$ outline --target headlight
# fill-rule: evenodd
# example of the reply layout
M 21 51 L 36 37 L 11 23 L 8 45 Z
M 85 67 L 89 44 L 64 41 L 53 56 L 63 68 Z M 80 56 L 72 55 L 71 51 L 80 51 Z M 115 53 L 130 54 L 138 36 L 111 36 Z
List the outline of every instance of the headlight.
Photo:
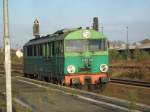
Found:
M 68 73 L 75 73 L 75 66 L 73 65 L 69 65 L 67 68 Z
M 83 37 L 86 38 L 90 38 L 91 34 L 89 30 L 83 30 Z
M 103 72 L 107 72 L 108 70 L 108 66 L 105 64 L 101 64 L 100 67 L 100 71 Z

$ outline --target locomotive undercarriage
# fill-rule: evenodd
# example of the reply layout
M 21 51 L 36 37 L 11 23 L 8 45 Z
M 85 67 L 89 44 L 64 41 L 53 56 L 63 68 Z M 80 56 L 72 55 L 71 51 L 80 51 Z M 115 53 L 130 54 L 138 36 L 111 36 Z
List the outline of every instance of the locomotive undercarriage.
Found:
M 99 77 L 98 80 L 96 80 L 93 84 L 92 77 L 90 76 L 85 76 L 84 74 L 84 83 L 82 82 L 81 81 L 80 77 L 78 76 L 75 78 L 70 78 L 69 81 L 70 79 L 69 83 L 66 83 L 65 79 L 64 79 L 57 77 L 53 77 L 52 75 L 48 75 L 34 74 L 24 74 L 24 76 L 29 78 L 36 79 L 43 81 L 44 81 L 60 85 L 71 87 L 75 88 L 82 89 L 90 91 L 98 90 L 103 91 L 103 90 L 106 86 L 109 80 L 109 78 L 107 77 Z

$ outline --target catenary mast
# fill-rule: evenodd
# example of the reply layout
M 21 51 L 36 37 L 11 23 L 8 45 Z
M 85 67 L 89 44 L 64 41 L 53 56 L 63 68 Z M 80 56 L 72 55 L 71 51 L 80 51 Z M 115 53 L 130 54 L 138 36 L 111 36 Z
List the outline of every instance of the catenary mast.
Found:
M 5 62 L 4 67 L 5 65 L 6 82 L 6 98 L 7 108 L 7 112 L 12 112 L 12 101 L 11 86 L 11 62 L 10 49 L 11 51 L 10 47 L 10 43 L 9 30 L 9 22 L 8 7 L 8 0 L 3 0 L 3 16 L 4 32 L 4 41 L 5 57 Z

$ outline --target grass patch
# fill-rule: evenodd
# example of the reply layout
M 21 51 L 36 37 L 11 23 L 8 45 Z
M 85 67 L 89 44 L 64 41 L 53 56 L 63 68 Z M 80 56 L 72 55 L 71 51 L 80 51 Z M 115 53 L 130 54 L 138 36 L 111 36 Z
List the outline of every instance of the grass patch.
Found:
M 1 94 L 0 95 L 0 112 L 2 111 L 3 112 L 7 111 L 6 110 L 6 101 L 5 97 Z
M 135 91 L 131 90 L 128 92 L 128 99 L 129 103 L 128 107 L 130 111 L 128 112 L 134 112 L 135 109 L 136 111 L 137 106 L 136 108 L 136 104 L 138 100 L 137 93 Z
M 32 112 L 32 109 L 24 107 L 21 105 L 17 103 L 14 103 L 14 111 L 17 112 Z
M 47 94 L 46 98 L 48 103 L 52 104 L 56 104 L 55 101 L 56 94 L 55 96 L 56 93 L 55 92 L 48 89 L 47 90 Z
M 72 92 L 72 94 L 71 95 L 76 98 L 77 98 L 77 93 L 76 92 Z

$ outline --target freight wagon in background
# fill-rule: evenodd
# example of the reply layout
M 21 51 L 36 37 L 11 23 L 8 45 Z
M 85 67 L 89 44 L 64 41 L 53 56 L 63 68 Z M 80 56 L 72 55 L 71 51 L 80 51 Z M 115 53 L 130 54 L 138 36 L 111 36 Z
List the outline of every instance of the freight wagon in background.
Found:
M 44 36 L 42 37 L 38 36 L 34 39 L 31 40 L 24 45 L 24 75 L 30 77 L 39 79 L 52 82 L 56 84 L 61 84 L 69 86 L 74 86 L 91 85 L 97 88 L 98 87 L 102 87 L 109 81 L 108 70 L 109 63 L 108 62 L 108 49 L 107 38 L 101 33 L 97 31 L 92 29 L 87 29 L 78 28 L 74 29 L 66 29 L 60 30 L 50 35 Z

